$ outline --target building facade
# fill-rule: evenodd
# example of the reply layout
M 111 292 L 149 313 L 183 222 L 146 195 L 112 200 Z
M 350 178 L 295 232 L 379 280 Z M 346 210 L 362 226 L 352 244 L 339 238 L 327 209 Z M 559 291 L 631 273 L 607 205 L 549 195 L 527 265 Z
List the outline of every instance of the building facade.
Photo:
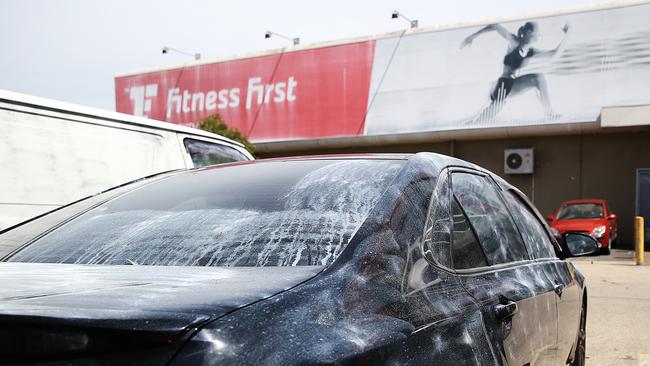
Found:
M 190 125 L 215 112 L 254 141 L 261 157 L 319 153 L 435 151 L 472 161 L 498 173 L 524 191 L 544 214 L 552 214 L 562 200 L 585 198 L 606 198 L 619 217 L 622 247 L 631 245 L 634 214 L 650 215 L 637 192 L 637 170 L 650 167 L 650 59 L 650 2 L 624 2 L 611 5 L 447 27 L 412 29 L 384 35 L 289 48 L 229 59 L 195 62 L 179 67 L 126 74 L 115 77 L 117 111 Z M 508 174 L 507 155 L 510 149 L 528 149 L 531 169 Z

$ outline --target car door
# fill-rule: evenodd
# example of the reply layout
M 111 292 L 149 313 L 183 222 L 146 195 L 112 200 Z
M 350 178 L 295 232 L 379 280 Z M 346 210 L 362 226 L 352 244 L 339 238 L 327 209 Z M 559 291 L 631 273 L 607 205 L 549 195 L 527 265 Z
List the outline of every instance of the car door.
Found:
M 572 263 L 567 261 L 558 259 L 552 246 L 557 246 L 550 235 L 550 230 L 543 220 L 542 216 L 524 196 L 520 195 L 530 212 L 537 218 L 536 223 L 540 223 L 548 236 L 540 235 L 536 237 L 541 240 L 533 253 L 537 262 L 543 262 L 553 277 L 554 286 L 556 294 L 558 331 L 558 343 L 556 361 L 556 365 L 565 365 L 569 359 L 573 357 L 574 349 L 578 335 L 583 302 L 583 286 L 578 282 L 577 277 L 581 276 L 576 270 Z M 529 222 L 527 226 L 533 229 L 540 227 Z M 551 238 L 549 243 L 548 238 Z
M 557 317 L 553 278 L 537 263 L 531 259 L 518 228 L 513 221 L 509 210 L 504 201 L 499 187 L 494 184 L 492 179 L 480 172 L 465 169 L 452 172 L 453 201 L 457 206 L 457 221 L 467 220 L 467 241 L 475 240 L 482 251 L 484 263 L 474 256 L 471 263 L 467 263 L 468 257 L 461 255 L 454 257 L 453 265 L 464 286 L 479 304 L 486 330 L 493 344 L 497 346 L 509 365 L 551 365 L 555 363 L 557 340 Z M 454 247 L 461 245 L 460 241 L 454 241 Z
M 557 258 L 553 247 L 559 244 L 554 244 L 548 226 L 544 224 L 543 217 L 521 193 L 510 190 L 506 197 L 518 198 L 518 202 L 510 199 L 511 206 L 516 220 L 517 205 L 521 214 L 522 226 L 529 232 L 528 241 L 531 254 L 535 260 L 544 270 L 547 275 L 552 277 L 557 307 L 558 339 L 556 365 L 564 365 L 573 357 L 574 349 L 579 330 L 580 317 L 582 309 L 582 286 L 578 282 L 575 276 L 580 276 L 576 271 L 572 263 Z
M 558 341 L 556 361 L 556 365 L 564 365 L 571 356 L 576 339 L 579 325 L 582 296 L 581 287 L 575 279 L 575 269 L 571 263 L 560 260 L 555 255 L 554 244 L 549 231 L 544 225 L 542 217 L 526 199 L 522 194 L 514 190 L 509 190 L 504 196 L 511 209 L 513 217 L 523 236 L 529 252 L 543 273 L 552 279 L 554 286 L 554 294 L 549 296 L 554 297 L 557 305 L 558 333 Z
M 461 284 L 460 277 L 451 268 L 451 250 L 452 234 L 452 226 L 458 227 L 459 223 L 452 223 L 450 180 L 448 172 L 444 171 L 438 177 L 430 202 L 422 241 L 409 247 L 407 255 L 405 275 L 403 279 L 402 292 L 409 309 L 402 312 L 415 329 L 403 346 L 396 350 L 395 363 L 421 364 L 444 365 L 499 365 L 504 363 L 498 348 L 494 346 L 486 333 L 481 311 L 477 303 Z M 414 208 L 408 207 L 409 215 L 416 216 Z

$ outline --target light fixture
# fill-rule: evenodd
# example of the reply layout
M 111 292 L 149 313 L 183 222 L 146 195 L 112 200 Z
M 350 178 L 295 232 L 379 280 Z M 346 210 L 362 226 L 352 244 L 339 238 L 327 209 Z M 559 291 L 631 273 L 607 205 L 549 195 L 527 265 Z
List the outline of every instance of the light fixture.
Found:
M 188 56 L 192 57 L 196 60 L 199 60 L 201 57 L 200 53 L 196 53 L 194 54 L 176 49 L 171 47 L 163 46 L 162 49 L 162 54 L 165 54 L 171 51 L 182 54 Z
M 266 31 L 265 34 L 265 39 L 267 39 L 272 38 L 270 37 L 274 35 L 276 36 L 293 42 L 293 45 L 299 45 L 300 41 L 300 39 L 298 38 L 293 38 L 285 36 L 281 34 L 270 31 Z
M 399 12 L 399 11 L 396 10 L 392 12 L 392 16 L 391 17 L 392 19 L 396 19 L 399 17 L 401 17 L 408 21 L 410 23 L 410 27 L 413 28 L 417 28 L 418 26 L 418 20 L 412 20 L 408 18 Z

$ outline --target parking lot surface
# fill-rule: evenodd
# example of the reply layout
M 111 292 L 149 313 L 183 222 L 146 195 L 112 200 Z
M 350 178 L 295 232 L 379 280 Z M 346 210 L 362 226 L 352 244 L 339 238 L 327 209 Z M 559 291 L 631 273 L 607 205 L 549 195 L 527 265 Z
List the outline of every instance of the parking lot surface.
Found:
M 587 356 L 586 364 L 595 366 L 602 365 L 629 365 L 650 366 L 650 265 L 635 266 L 633 253 L 622 250 L 614 250 L 610 256 L 587 257 L 572 259 L 578 269 L 587 277 L 588 285 Z

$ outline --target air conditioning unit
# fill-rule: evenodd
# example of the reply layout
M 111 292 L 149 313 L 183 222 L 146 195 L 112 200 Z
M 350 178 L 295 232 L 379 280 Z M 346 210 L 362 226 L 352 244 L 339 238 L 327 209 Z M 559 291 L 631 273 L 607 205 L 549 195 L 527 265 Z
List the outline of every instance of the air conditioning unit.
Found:
M 534 148 L 527 148 L 525 149 L 504 149 L 504 172 L 507 174 L 532 174 L 534 171 Z

